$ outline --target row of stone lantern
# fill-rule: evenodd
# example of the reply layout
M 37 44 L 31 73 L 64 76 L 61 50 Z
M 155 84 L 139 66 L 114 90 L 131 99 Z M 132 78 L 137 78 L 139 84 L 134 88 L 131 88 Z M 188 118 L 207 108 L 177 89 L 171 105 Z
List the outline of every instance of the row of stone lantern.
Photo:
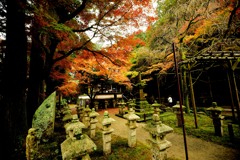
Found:
M 68 157 L 72 157 L 74 160 L 75 153 L 82 153 L 77 155 L 90 160 L 89 153 L 96 149 L 96 145 L 89 139 L 95 137 L 96 123 L 99 121 L 95 118 L 99 115 L 94 108 L 91 111 L 88 106 L 82 110 L 84 112 L 83 117 L 83 123 L 79 121 L 77 115 L 74 115 L 72 121 L 68 124 L 65 125 L 66 132 L 67 138 L 61 145 L 62 154 L 63 158 L 68 159 Z M 148 141 L 152 149 L 153 159 L 159 159 L 164 160 L 166 156 L 166 149 L 170 147 L 171 143 L 165 139 L 165 135 L 173 131 L 171 128 L 161 123 L 159 116 L 160 111 L 159 106 L 156 101 L 153 105 L 154 111 L 152 126 L 146 126 L 145 129 L 150 132 L 151 137 Z M 127 119 L 128 133 L 128 147 L 135 147 L 137 142 L 136 133 L 137 125 L 137 121 L 140 117 L 135 114 L 134 108 L 134 104 L 132 103 L 129 108 L 127 115 L 122 112 L 123 117 Z M 103 151 L 105 155 L 111 154 L 111 135 L 114 130 L 111 126 L 111 123 L 115 121 L 114 119 L 110 118 L 108 112 L 104 111 L 104 117 L 102 123 L 103 128 L 102 129 L 103 147 Z M 84 143 L 89 143 L 91 146 L 87 147 L 88 151 L 83 152 L 84 149 L 82 147 L 69 147 L 69 145 L 76 145 L 76 144 L 84 146 L 83 142 Z M 86 135 L 82 134 L 82 130 L 90 127 L 90 138 Z M 125 106 L 125 102 L 124 104 L 122 100 L 121 106 Z M 71 148 L 71 151 L 67 149 Z
M 96 144 L 95 146 L 94 142 L 90 139 L 95 137 L 96 133 L 96 125 L 98 121 L 96 117 L 100 114 L 96 112 L 94 108 L 92 110 L 87 106 L 84 108 L 80 106 L 77 109 L 77 114 L 72 114 L 71 110 L 68 107 L 64 113 L 63 120 L 65 125 L 64 126 L 66 133 L 66 139 L 61 145 L 62 158 L 67 160 L 70 159 L 76 159 L 81 158 L 85 160 L 90 160 L 89 153 L 90 153 L 96 149 Z M 83 129 L 86 129 L 89 128 L 89 133 L 90 137 L 87 136 L 89 135 L 83 134 Z M 79 119 L 78 115 L 82 116 Z M 70 122 L 70 118 L 71 116 L 71 120 Z
M 78 114 L 75 114 L 70 116 L 70 114 L 69 109 L 67 112 L 63 112 L 68 115 L 63 117 L 68 117 L 64 126 L 66 133 L 66 139 L 61 145 L 61 150 L 63 159 L 76 159 L 81 158 L 85 160 L 90 160 L 89 153 L 90 153 L 96 149 L 96 144 L 95 146 L 94 142 L 90 139 L 95 137 L 96 133 L 97 116 L 100 114 L 96 112 L 94 107 L 91 111 L 88 106 L 82 110 L 83 114 L 81 114 L 83 117 L 83 123 L 79 121 Z M 104 117 L 102 122 L 102 126 L 103 150 L 104 154 L 107 155 L 111 153 L 111 133 L 115 130 L 110 127 L 112 122 L 116 121 L 115 120 L 109 117 L 109 115 L 107 111 L 104 112 Z M 85 128 L 89 128 L 90 132 L 90 137 L 87 136 L 89 135 L 83 134 L 83 129 L 87 129 Z M 73 118 L 69 122 L 69 116 Z

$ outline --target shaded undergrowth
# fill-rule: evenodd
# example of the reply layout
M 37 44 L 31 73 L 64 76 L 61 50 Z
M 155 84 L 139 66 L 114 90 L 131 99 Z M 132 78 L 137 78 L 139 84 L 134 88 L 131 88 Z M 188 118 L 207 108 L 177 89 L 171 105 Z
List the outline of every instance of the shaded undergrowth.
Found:
M 217 136 L 215 134 L 214 128 L 212 120 L 208 115 L 204 114 L 197 114 L 197 127 L 196 129 L 195 121 L 193 113 L 189 113 L 191 114 L 184 114 L 185 129 L 187 136 L 192 136 L 207 141 L 222 145 L 228 147 L 234 148 L 236 149 L 240 149 L 240 128 L 238 124 L 234 123 L 229 119 L 225 119 L 223 122 L 223 137 Z M 163 123 L 170 126 L 170 127 L 174 128 L 174 132 L 177 133 L 181 134 L 184 132 L 183 131 L 182 127 L 177 127 L 176 122 L 177 121 L 176 114 L 172 112 L 165 112 L 160 115 L 160 117 Z M 233 130 L 234 134 L 234 138 L 232 140 L 230 136 L 229 137 L 228 127 L 228 123 L 232 123 Z

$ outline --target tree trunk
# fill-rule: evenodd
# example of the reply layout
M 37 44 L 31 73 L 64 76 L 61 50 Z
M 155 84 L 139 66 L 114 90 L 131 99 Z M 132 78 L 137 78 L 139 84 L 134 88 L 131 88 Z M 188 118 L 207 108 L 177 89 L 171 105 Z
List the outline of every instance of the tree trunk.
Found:
M 43 68 L 44 60 L 43 60 L 41 47 L 37 39 L 39 38 L 39 36 L 37 32 L 37 26 L 35 27 L 33 27 L 32 34 L 32 45 L 30 58 L 31 62 L 30 60 L 29 82 L 27 98 L 27 102 L 28 118 L 28 125 L 31 126 L 32 124 L 32 119 L 34 114 L 36 110 L 40 104 L 42 100 L 39 98 L 42 96 L 44 96 L 42 90 L 43 84 Z
M 1 101 L 0 113 L 1 131 L 1 137 L 2 139 L 0 145 L 1 157 L 7 157 L 7 159 L 24 159 L 25 155 L 21 154 L 23 149 L 25 151 L 23 143 L 24 143 L 28 127 L 27 128 L 26 105 L 25 97 L 26 93 L 27 61 L 27 41 L 25 29 L 25 9 L 23 8 L 26 4 L 26 1 L 22 0 L 23 1 L 12 0 L 14 1 L 6 1 L 7 5 L 6 37 L 6 55 L 3 61 L 3 97 Z
M 183 70 L 183 74 L 182 72 L 183 76 L 183 96 L 184 94 L 183 99 L 183 104 L 185 105 L 186 109 L 186 113 L 188 114 L 190 113 L 189 100 L 189 93 L 188 89 L 187 76 L 186 66 L 184 63 Z

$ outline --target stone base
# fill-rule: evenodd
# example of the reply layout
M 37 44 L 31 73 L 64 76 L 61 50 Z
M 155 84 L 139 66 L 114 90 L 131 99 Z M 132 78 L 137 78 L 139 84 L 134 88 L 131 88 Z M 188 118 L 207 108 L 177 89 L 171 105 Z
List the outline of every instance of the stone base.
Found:
M 151 147 L 152 156 L 152 160 L 166 160 L 167 158 L 167 154 L 166 150 L 170 147 L 172 146 L 171 142 L 170 142 L 166 140 L 162 141 L 163 142 L 158 143 L 152 140 L 148 140 L 149 143 Z
M 167 155 L 166 150 L 161 151 L 157 151 L 159 150 L 153 148 L 152 150 L 151 148 L 152 154 L 152 160 L 167 160 Z

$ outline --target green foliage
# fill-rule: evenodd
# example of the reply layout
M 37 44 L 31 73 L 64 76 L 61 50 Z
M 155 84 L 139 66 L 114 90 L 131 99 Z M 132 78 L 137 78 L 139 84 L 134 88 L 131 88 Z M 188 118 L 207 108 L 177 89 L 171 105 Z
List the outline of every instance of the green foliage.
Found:
M 158 10 L 158 15 L 161 19 L 167 12 L 169 12 L 170 9 L 174 6 L 175 6 L 175 5 L 177 1 L 178 0 L 165 0 L 163 1 L 158 1 L 158 5 L 157 12 Z
M 139 72 L 135 71 L 129 71 L 127 74 L 128 77 L 133 78 L 137 77 L 139 74 Z
M 235 140 L 236 141 L 232 142 L 231 141 L 228 134 L 228 126 L 229 120 L 224 120 L 223 127 L 223 131 L 224 135 L 222 137 L 216 136 L 213 134 L 215 133 L 213 124 L 212 120 L 209 116 L 200 114 L 197 115 L 198 128 L 196 130 L 195 125 L 194 116 L 191 112 L 191 114 L 184 114 L 185 128 L 187 136 L 191 136 L 202 139 L 206 141 L 214 142 L 215 143 L 229 147 L 238 148 L 240 148 L 240 136 L 239 127 L 237 124 L 233 124 L 233 127 L 235 136 Z M 174 132 L 177 133 L 182 134 L 182 128 L 176 126 L 176 114 L 171 112 L 166 112 L 162 114 L 161 113 L 160 117 L 163 123 L 170 126 L 170 127 L 174 128 Z
M 61 102 L 62 107 L 63 106 L 67 105 L 67 99 L 62 99 Z

